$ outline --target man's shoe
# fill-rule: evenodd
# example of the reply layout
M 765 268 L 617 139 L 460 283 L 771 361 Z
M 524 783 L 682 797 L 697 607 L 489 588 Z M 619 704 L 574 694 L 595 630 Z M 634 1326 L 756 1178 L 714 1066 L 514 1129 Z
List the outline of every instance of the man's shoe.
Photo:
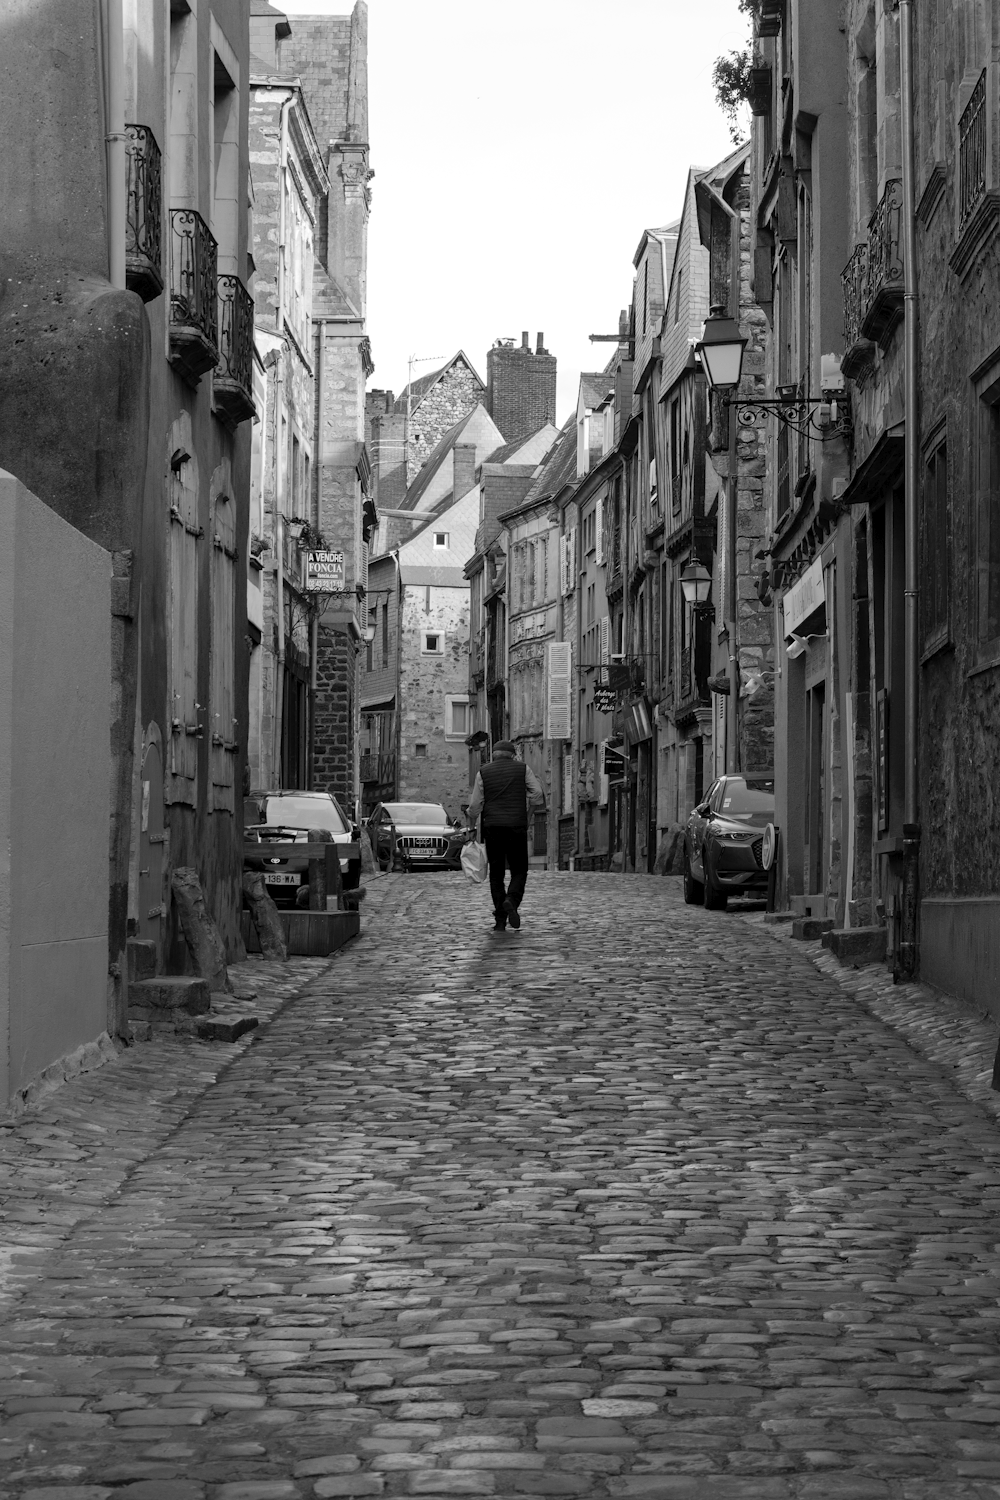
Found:
M 504 907 L 510 926 L 515 929 L 519 929 L 520 925 L 520 917 L 517 908 L 509 897 L 504 900 Z
M 506 929 L 506 922 L 496 922 L 492 930 L 495 932 L 504 932 Z

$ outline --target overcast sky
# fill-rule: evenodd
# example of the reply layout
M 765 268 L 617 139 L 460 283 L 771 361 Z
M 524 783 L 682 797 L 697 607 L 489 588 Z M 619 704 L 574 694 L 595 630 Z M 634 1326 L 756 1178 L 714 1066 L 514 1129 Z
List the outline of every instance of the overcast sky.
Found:
M 726 124 L 714 101 L 710 70 L 718 54 L 743 45 L 748 28 L 735 0 L 368 0 L 370 125 L 373 204 L 369 230 L 368 323 L 376 369 L 369 386 L 404 388 L 409 354 L 434 358 L 413 368 L 416 378 L 463 347 L 484 380 L 487 350 L 496 338 L 544 331 L 547 348 L 557 356 L 559 422 L 575 405 L 579 371 L 604 367 L 612 347 L 588 343 L 590 332 L 616 332 L 619 311 L 630 300 L 633 256 L 643 229 L 678 218 L 688 166 L 709 166 L 732 149 Z M 295 14 L 350 13 L 351 0 L 273 0 L 294 21 Z

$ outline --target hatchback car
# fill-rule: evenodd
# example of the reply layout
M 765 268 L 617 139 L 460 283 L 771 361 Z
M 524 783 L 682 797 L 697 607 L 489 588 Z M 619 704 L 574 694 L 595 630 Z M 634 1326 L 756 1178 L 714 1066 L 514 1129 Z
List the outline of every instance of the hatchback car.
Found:
M 442 805 L 432 803 L 390 802 L 377 805 L 367 821 L 376 860 L 383 871 L 389 870 L 394 861 L 405 869 L 461 869 L 461 849 L 468 838 L 468 831 L 452 821 Z
M 709 909 L 725 909 L 729 895 L 766 892 L 769 877 L 763 866 L 763 830 L 774 818 L 774 772 L 764 769 L 721 777 L 712 785 L 703 801 L 691 811 L 686 827 L 684 841 L 684 899 L 689 905 L 701 902 Z
M 344 890 L 354 890 L 360 885 L 361 873 L 359 833 L 346 816 L 336 799 L 331 794 L 298 790 L 253 793 L 244 802 L 245 843 L 244 869 L 263 872 L 267 891 L 277 905 L 292 906 L 303 903 L 302 889 L 308 890 L 308 856 L 278 856 L 267 853 L 267 843 L 308 843 L 309 831 L 320 831 L 331 836 L 332 841 L 345 847 L 339 861 Z

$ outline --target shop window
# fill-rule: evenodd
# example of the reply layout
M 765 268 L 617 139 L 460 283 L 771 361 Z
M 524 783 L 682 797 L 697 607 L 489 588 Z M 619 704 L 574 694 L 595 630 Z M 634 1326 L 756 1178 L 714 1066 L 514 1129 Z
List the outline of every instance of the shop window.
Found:
M 975 576 L 976 638 L 981 652 L 991 657 L 1000 652 L 1000 376 L 995 369 L 992 383 L 979 390 L 976 465 L 976 561 Z
M 926 459 L 924 472 L 922 519 L 923 565 L 922 593 L 925 649 L 932 649 L 946 641 L 949 635 L 949 595 L 950 555 L 947 446 L 942 441 Z

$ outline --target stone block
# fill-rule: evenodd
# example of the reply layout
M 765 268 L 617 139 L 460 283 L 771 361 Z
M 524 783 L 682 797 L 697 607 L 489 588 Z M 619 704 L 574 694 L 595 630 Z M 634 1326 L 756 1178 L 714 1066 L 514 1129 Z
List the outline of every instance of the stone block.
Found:
M 814 941 L 833 928 L 833 919 L 805 916 L 793 918 L 791 934 L 793 938 L 805 941 Z
M 220 1016 L 211 1015 L 197 1018 L 194 1031 L 202 1040 L 234 1043 L 241 1036 L 260 1025 L 257 1017 L 248 1015 L 230 1015 Z
M 831 929 L 822 935 L 822 945 L 829 949 L 843 966 L 858 967 L 885 962 L 887 947 L 887 932 L 884 924 L 846 929 Z
M 210 994 L 208 982 L 201 977 L 160 975 L 153 978 L 139 981 L 130 987 L 130 1015 L 136 1011 L 135 1020 L 150 1020 L 149 1012 L 160 1013 L 181 1011 L 193 1016 L 206 1013 L 210 1010 Z
M 765 924 L 771 925 L 776 924 L 791 923 L 797 915 L 794 911 L 790 911 L 770 912 L 765 914 L 764 919 Z
M 135 938 L 128 938 L 127 945 L 128 980 L 130 985 L 139 981 L 155 977 L 157 964 L 157 946 L 154 941 Z

